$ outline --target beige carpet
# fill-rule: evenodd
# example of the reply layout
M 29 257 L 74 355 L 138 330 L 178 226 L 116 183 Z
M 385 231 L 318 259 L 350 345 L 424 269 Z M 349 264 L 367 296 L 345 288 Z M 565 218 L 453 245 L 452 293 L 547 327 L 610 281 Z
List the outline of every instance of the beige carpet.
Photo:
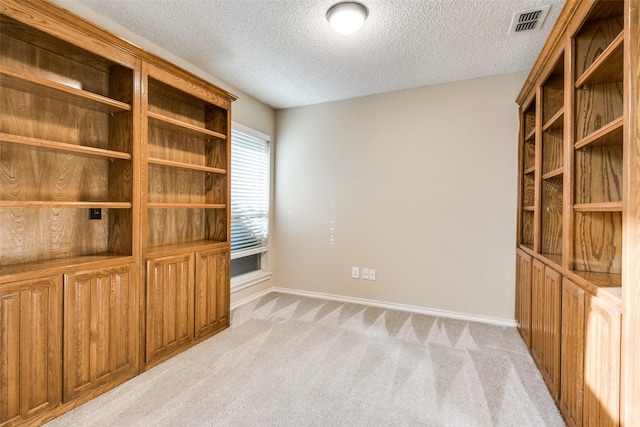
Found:
M 436 426 L 564 426 L 561 417 L 517 331 L 511 328 L 278 293 L 272 293 L 237 309 L 232 313 L 232 327 L 214 337 L 53 421 L 47 426 Z

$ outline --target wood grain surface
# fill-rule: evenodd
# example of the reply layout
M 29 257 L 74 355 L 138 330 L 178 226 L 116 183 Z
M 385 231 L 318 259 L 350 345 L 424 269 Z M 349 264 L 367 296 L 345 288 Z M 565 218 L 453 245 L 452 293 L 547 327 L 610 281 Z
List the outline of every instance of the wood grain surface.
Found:
M 565 278 L 562 285 L 562 303 L 561 356 L 560 407 L 565 419 L 570 426 L 582 426 L 583 413 L 584 359 L 585 307 L 585 292 L 581 287 Z
M 95 271 L 88 271 L 66 274 L 64 280 L 64 336 L 63 356 L 65 371 L 63 386 L 63 400 L 66 402 L 83 394 L 90 394 L 98 387 L 119 377 L 133 376 L 137 372 L 138 354 L 138 301 L 139 297 L 137 275 L 131 264 L 117 268 Z
M 146 300 L 146 354 L 145 359 L 148 366 L 159 362 L 174 352 L 179 351 L 180 347 L 194 338 L 194 295 L 193 258 L 191 254 L 151 259 L 147 261 Z
M 612 427 L 620 425 L 620 362 L 621 328 L 621 313 L 603 303 L 597 298 L 587 294 L 585 298 L 586 311 L 585 330 L 585 343 L 583 412 L 583 423 L 587 426 Z
M 222 248 L 205 251 L 196 252 L 195 285 L 195 337 L 206 334 L 221 328 L 229 322 L 228 310 L 229 298 L 228 287 L 226 283 L 229 279 L 229 254 L 226 248 Z
M 535 203 L 535 188 L 534 173 L 524 174 L 523 180 L 522 199 L 523 206 L 533 206 Z
M 543 85 L 543 124 L 546 124 L 564 105 L 564 56 L 562 56 L 552 73 Z
M 576 151 L 574 158 L 574 196 L 575 204 L 613 202 L 622 202 L 623 157 L 622 140 L 619 144 L 593 146 L 589 145 Z
M 562 129 L 557 130 L 548 130 L 543 133 L 543 148 L 542 146 L 543 166 L 542 173 L 543 175 L 559 168 L 563 167 L 563 152 L 564 142 Z
M 33 416 L 56 407 L 61 401 L 61 337 L 61 276 L 53 276 L 38 279 L 12 283 L 0 286 L 0 361 L 0 393 L 3 397 L 0 401 L 0 425 L 9 425 L 23 423 Z
M 562 230 L 563 212 L 563 176 L 561 175 L 550 179 L 543 180 L 542 185 L 542 201 L 541 205 L 542 209 L 541 218 L 541 252 L 547 254 L 562 254 L 562 240 L 563 234 Z
M 623 2 L 600 2 L 599 8 L 602 10 L 596 12 L 605 15 L 615 15 L 600 19 L 592 14 L 590 21 L 584 24 L 575 38 L 575 53 L 576 77 L 579 78 L 599 57 L 616 38 L 624 28 L 624 23 L 622 9 Z
M 522 211 L 522 228 L 521 243 L 529 246 L 533 245 L 534 235 L 534 211 Z
M 622 216 L 620 212 L 576 212 L 574 223 L 574 269 L 580 271 L 610 273 L 621 273 L 622 243 Z

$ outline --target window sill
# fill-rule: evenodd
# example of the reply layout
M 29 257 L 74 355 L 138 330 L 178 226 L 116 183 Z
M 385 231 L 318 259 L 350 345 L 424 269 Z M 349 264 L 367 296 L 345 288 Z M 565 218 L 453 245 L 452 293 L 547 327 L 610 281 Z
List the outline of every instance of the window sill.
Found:
M 233 292 L 241 290 L 258 284 L 266 281 L 270 279 L 273 273 L 269 272 L 261 271 L 257 271 L 231 278 L 231 291 Z

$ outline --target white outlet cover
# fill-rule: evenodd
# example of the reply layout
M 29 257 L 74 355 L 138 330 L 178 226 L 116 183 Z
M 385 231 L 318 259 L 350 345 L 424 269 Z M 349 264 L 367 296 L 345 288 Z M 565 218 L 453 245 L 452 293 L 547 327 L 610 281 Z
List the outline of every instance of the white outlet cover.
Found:
M 359 268 L 357 267 L 352 267 L 352 278 L 357 279 L 359 278 Z
M 369 269 L 363 268 L 362 271 L 362 278 L 365 279 L 369 279 Z
M 376 280 L 376 271 L 372 269 L 369 269 L 368 274 L 369 276 L 369 280 L 374 281 Z

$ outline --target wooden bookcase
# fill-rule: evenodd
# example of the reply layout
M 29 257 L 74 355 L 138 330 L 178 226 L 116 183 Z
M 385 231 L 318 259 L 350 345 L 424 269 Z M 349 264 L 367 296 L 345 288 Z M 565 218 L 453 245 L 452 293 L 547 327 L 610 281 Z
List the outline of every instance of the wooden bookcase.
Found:
M 640 257 L 640 179 L 640 150 L 638 114 L 639 58 L 638 0 L 588 1 L 567 2 L 517 100 L 520 106 L 518 226 L 516 300 L 516 317 L 520 330 L 567 422 L 571 425 L 632 425 L 639 423 L 640 406 L 640 371 L 633 361 L 640 355 L 640 268 L 637 261 Z M 531 257 L 532 269 L 522 268 L 525 257 Z
M 0 426 L 42 423 L 86 401 L 229 326 L 229 184 L 231 103 L 236 97 L 112 35 L 44 0 L 1 0 L 0 15 L 0 397 Z
M 228 257 L 230 229 L 230 199 L 228 173 L 230 166 L 230 101 L 200 87 L 176 74 L 151 64 L 143 64 L 144 106 L 143 122 L 147 131 L 146 162 L 142 167 L 146 172 L 147 188 L 143 221 L 147 225 L 143 232 L 143 258 L 147 266 L 147 349 L 145 364 L 152 366 L 181 351 L 195 340 L 204 339 L 229 324 L 229 278 Z M 221 267 L 209 269 L 206 261 L 212 250 L 221 256 Z M 202 319 L 212 314 L 215 327 L 202 329 Z M 211 312 L 207 311 L 210 306 L 216 308 Z

